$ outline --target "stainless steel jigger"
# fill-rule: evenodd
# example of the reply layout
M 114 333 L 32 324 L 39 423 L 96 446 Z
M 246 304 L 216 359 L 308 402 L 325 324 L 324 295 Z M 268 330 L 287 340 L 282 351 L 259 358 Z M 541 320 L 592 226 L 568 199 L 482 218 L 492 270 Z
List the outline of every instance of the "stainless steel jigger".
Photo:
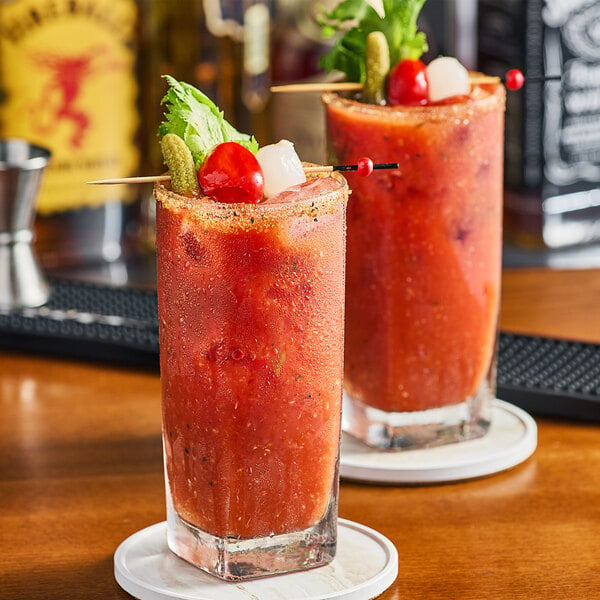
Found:
M 49 286 L 40 268 L 32 246 L 35 209 L 35 200 L 43 173 L 50 157 L 49 151 L 20 139 L 0 139 L 0 309 L 9 309 L 40 306 L 47 301 L 49 294 Z

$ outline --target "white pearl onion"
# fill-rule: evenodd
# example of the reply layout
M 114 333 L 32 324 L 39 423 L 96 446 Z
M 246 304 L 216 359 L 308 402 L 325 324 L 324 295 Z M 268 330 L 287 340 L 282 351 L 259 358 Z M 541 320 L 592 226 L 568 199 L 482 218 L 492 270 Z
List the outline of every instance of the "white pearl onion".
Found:
M 281 140 L 276 144 L 272 144 L 261 147 L 257 153 L 256 157 L 263 171 L 264 179 L 264 197 L 269 198 L 275 196 L 289 187 L 305 182 L 306 178 L 301 162 L 291 141 L 286 140 Z
M 438 57 L 430 62 L 426 69 L 426 76 L 428 83 L 428 97 L 430 102 L 436 102 L 452 96 L 469 94 L 470 90 L 469 74 L 467 70 L 456 58 L 450 57 Z

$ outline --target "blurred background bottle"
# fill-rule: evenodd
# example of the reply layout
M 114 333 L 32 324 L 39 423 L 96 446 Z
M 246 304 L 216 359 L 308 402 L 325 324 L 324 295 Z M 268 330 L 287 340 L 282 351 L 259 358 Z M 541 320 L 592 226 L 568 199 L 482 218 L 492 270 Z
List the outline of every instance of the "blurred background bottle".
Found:
M 148 176 L 165 171 L 156 133 L 164 111 L 161 101 L 167 90 L 167 85 L 161 75 L 169 74 L 198 88 L 216 103 L 229 121 L 242 131 L 254 134 L 262 145 L 271 139 L 268 112 L 271 58 L 272 2 L 263 0 L 143 0 L 140 4 L 142 8 L 141 27 L 142 59 L 140 63 L 140 85 L 142 90 L 140 104 L 143 125 L 140 136 L 142 155 L 140 173 Z M 151 185 L 141 186 L 143 213 L 145 219 L 144 236 L 145 246 L 151 253 L 154 246 L 154 225 L 155 209 Z
M 272 23 L 275 6 L 274 0 L 202 0 L 209 43 L 216 47 L 216 63 L 218 67 L 218 76 L 217 85 L 212 98 L 224 112 L 227 119 L 231 121 L 238 129 L 255 135 L 260 144 L 266 144 L 270 139 L 270 128 L 268 116 L 268 105 L 270 96 L 271 74 L 271 61 Z M 208 95 L 212 95 L 201 87 Z
M 164 170 L 156 135 L 164 108 L 159 104 L 168 87 L 160 75 L 167 73 L 196 85 L 226 110 L 230 119 L 241 122 L 247 112 L 242 111 L 242 51 L 244 44 L 243 14 L 240 37 L 229 38 L 222 29 L 216 37 L 207 28 L 204 4 L 238 10 L 243 2 L 202 0 L 0 0 L 0 137 L 21 137 L 52 150 L 52 159 L 38 197 L 36 224 L 36 250 L 45 268 L 63 274 L 106 273 L 120 282 L 128 281 L 127 266 L 153 252 L 153 214 L 152 185 L 90 186 L 85 181 L 107 178 L 157 174 Z M 254 107 L 260 90 L 243 88 Z M 260 16 L 250 24 L 257 34 Z M 268 81 L 261 85 L 268 95 Z M 266 25 L 268 31 L 269 15 L 267 10 Z
M 329 48 L 329 42 L 322 39 L 320 27 L 316 23 L 315 17 L 320 7 L 332 8 L 337 4 L 337 0 L 277 0 L 272 49 L 272 78 L 275 85 L 324 81 L 332 78 L 317 66 L 320 58 Z M 324 127 L 325 119 L 319 93 L 272 94 L 269 107 L 273 141 L 287 139 L 294 142 L 296 150 L 303 160 L 318 163 L 325 161 L 325 134 Z
M 140 163 L 140 150 L 137 138 L 140 124 L 138 108 L 139 82 L 138 72 L 140 7 L 134 0 L 5 0 L 0 3 L 0 136 L 19 137 L 52 150 L 52 157 L 37 201 L 36 248 L 43 265 L 51 268 L 122 259 L 131 252 L 140 233 L 138 190 L 133 186 L 87 186 L 85 181 L 107 177 L 135 175 Z
M 526 74 L 526 85 L 519 93 L 508 94 L 505 164 L 506 180 L 505 213 L 505 230 L 507 240 L 525 248 L 559 249 L 600 241 L 600 2 L 592 0 L 479 0 L 478 33 L 478 62 L 481 70 L 501 75 L 514 66 Z
M 159 102 L 166 88 L 161 81 L 157 81 L 156 73 L 169 73 L 198 87 L 218 104 L 227 117 L 238 129 L 253 134 L 261 144 L 273 143 L 284 137 L 293 141 L 305 160 L 322 161 L 324 156 L 323 130 L 324 122 L 319 94 L 271 94 L 270 86 L 274 84 L 323 79 L 327 76 L 318 68 L 318 59 L 328 48 L 321 38 L 314 16 L 319 5 L 334 5 L 338 0 L 188 0 L 175 2 L 171 0 L 152 0 L 148 38 L 156 41 L 156 47 L 145 53 L 153 52 L 159 64 L 148 65 L 144 89 L 156 90 L 145 96 L 146 112 L 155 111 L 154 119 L 163 112 Z M 149 153 L 158 152 L 154 129 Z
M 427 0 L 421 12 L 419 26 L 427 34 L 429 49 L 424 58 L 425 63 L 440 55 L 456 56 L 469 70 L 477 67 L 477 6 L 478 0 Z
M 128 274 L 116 268 L 153 253 L 154 207 L 151 185 L 90 186 L 86 181 L 106 178 L 156 174 L 165 171 L 156 137 L 163 112 L 161 100 L 168 87 L 160 75 L 167 74 L 196 86 L 214 100 L 238 129 L 254 134 L 262 145 L 290 138 L 303 158 L 318 163 L 324 159 L 324 121 L 319 94 L 270 94 L 270 84 L 320 80 L 328 77 L 317 67 L 319 58 L 327 49 L 314 18 L 319 0 L 0 0 L 0 137 L 21 137 L 52 150 L 52 159 L 38 198 L 36 224 L 36 250 L 46 268 L 59 274 L 97 272 L 108 265 L 110 276 L 126 283 Z M 333 6 L 338 0 L 327 0 L 323 4 Z

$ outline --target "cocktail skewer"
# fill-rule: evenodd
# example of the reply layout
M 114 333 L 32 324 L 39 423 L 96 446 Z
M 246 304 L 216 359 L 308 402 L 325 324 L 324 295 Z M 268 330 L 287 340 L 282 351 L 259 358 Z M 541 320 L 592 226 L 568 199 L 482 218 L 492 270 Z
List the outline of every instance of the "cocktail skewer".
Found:
M 372 164 L 371 168 L 366 161 L 358 164 L 348 165 L 305 167 L 304 169 L 305 173 L 341 171 L 356 171 L 367 170 L 398 169 L 399 167 L 399 163 L 380 163 Z
M 372 170 L 391 169 L 395 169 L 399 168 L 399 163 L 380 163 L 374 164 L 369 159 L 365 158 L 359 160 L 359 164 L 347 165 L 332 165 L 305 167 L 304 169 L 305 173 L 331 172 L 334 171 L 358 171 L 359 174 L 368 175 Z M 139 183 L 149 183 L 170 181 L 170 175 L 159 175 L 155 176 L 141 176 L 105 179 L 85 182 L 88 184 L 99 185 Z
M 358 91 L 364 87 L 361 83 L 353 82 L 311 82 L 309 83 L 300 83 L 286 84 L 271 86 L 270 90 L 274 93 L 313 92 Z M 469 80 L 472 85 L 481 85 L 498 83 L 502 80 L 510 90 L 519 90 L 523 85 L 526 79 L 522 72 L 517 69 L 511 69 L 503 77 L 474 73 L 470 74 Z M 533 76 L 527 77 L 527 82 L 535 82 L 555 80 L 560 80 L 562 75 L 547 75 L 543 76 Z
M 307 83 L 300 83 L 286 84 L 271 86 L 270 91 L 274 93 L 314 92 L 352 91 L 357 91 L 362 90 L 364 84 L 356 82 L 311 82 Z M 475 74 L 470 77 L 470 81 L 472 85 L 495 83 L 500 81 L 499 77 Z
M 99 185 L 112 184 L 143 183 L 149 183 L 166 181 L 170 181 L 171 178 L 170 175 L 161 175 L 157 176 L 141 176 L 117 178 L 104 179 L 100 180 L 87 181 L 86 184 L 95 184 Z
M 306 83 L 286 84 L 271 86 L 270 91 L 274 93 L 312 92 L 343 91 L 357 91 L 363 89 L 363 84 L 356 82 L 310 82 Z

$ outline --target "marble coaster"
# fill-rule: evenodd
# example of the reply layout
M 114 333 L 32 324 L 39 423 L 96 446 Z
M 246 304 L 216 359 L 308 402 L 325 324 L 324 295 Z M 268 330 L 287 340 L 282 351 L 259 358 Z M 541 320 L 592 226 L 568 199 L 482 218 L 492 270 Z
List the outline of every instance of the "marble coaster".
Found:
M 426 484 L 459 481 L 491 475 L 511 468 L 521 463 L 533 454 L 537 445 L 537 427 L 533 418 L 521 409 L 509 403 L 496 399 L 493 404 L 490 430 L 486 435 L 477 439 L 427 449 L 400 451 L 382 451 L 369 447 L 346 433 L 342 437 L 340 465 L 340 475 L 343 479 L 364 482 L 395 484 Z
M 304 571 L 239 582 L 227 582 L 205 573 L 178 557 L 168 549 L 166 538 L 166 522 L 158 523 L 135 533 L 120 544 L 114 555 L 114 575 L 119 585 L 128 593 L 141 600 L 183 599 L 188 600 L 321 600 L 325 599 L 369 600 L 383 593 L 396 579 L 398 572 L 398 553 L 393 544 L 385 537 L 373 529 L 351 521 L 339 519 L 337 553 L 333 562 L 328 565 Z

